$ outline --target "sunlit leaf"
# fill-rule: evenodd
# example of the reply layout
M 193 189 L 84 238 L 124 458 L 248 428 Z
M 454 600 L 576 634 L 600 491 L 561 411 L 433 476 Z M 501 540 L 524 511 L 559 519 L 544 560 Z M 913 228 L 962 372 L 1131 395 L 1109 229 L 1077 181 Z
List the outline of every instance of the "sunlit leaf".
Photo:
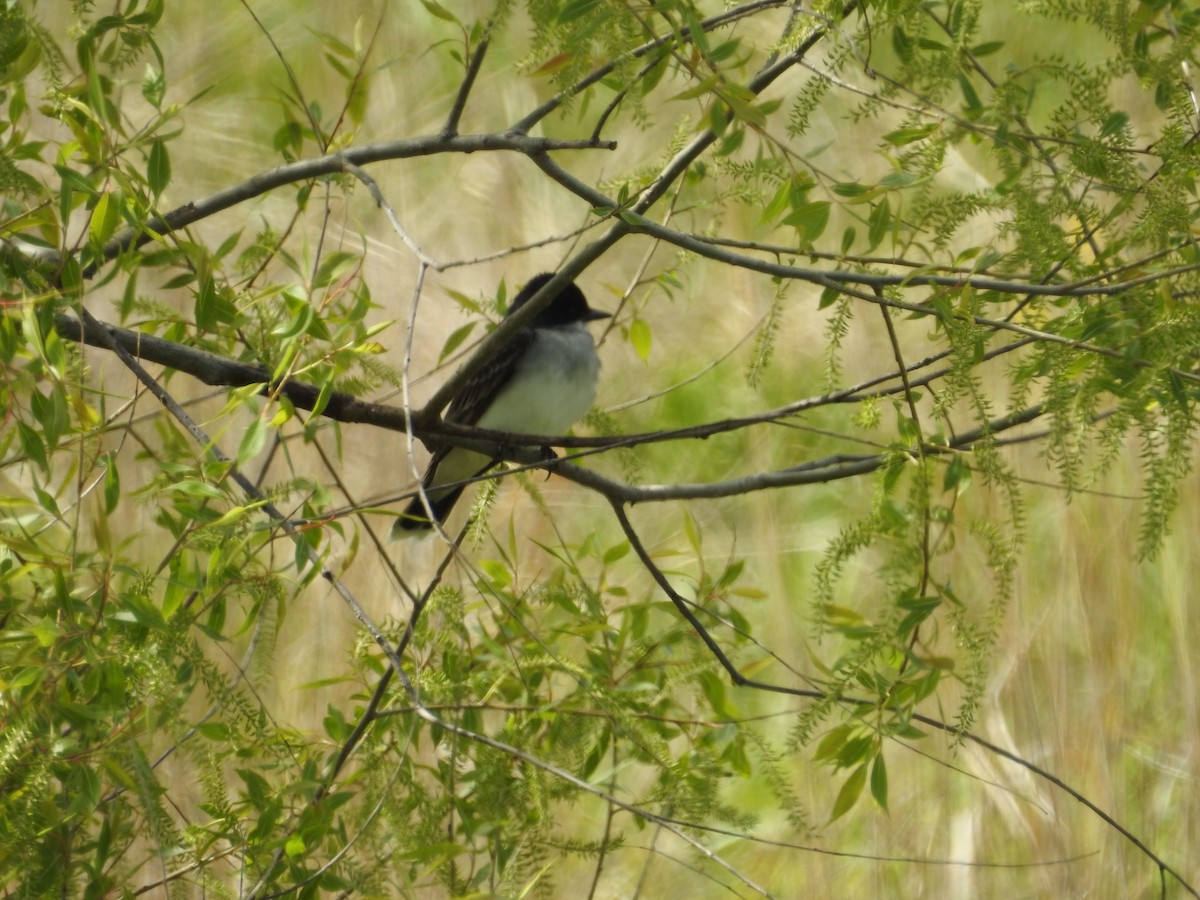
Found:
M 120 221 L 120 197 L 112 192 L 105 192 L 100 194 L 99 198 L 93 210 L 89 225 L 89 234 L 98 243 L 103 244 L 111 237 Z
M 630 342 L 639 358 L 645 362 L 648 358 L 651 350 L 652 336 L 650 326 L 643 319 L 634 319 L 629 326 L 629 336 Z
M 471 333 L 474 329 L 477 323 L 476 321 L 471 321 L 453 331 L 445 342 L 438 357 L 439 364 L 456 351 Z
M 261 452 L 265 445 L 270 429 L 266 421 L 260 417 L 255 417 L 246 431 L 240 443 L 237 455 L 238 464 L 243 465 Z

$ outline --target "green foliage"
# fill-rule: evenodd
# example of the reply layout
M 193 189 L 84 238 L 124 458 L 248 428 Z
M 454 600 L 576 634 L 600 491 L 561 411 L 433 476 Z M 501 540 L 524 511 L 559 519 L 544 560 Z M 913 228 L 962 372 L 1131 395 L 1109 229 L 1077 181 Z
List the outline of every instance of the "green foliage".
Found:
M 516 148 L 516 138 L 543 132 L 593 144 L 528 150 L 575 218 L 523 182 L 510 189 L 543 230 L 529 240 L 507 200 L 512 169 L 461 177 L 502 186 L 482 201 L 441 168 L 381 189 L 341 154 L 249 211 L 268 183 L 253 167 L 219 172 L 229 218 L 198 216 L 197 149 L 212 137 L 193 123 L 216 84 L 184 96 L 180 34 L 212 24 L 155 0 L 56 11 L 13 3 L 0 10 L 0 474 L 0 885 L 12 896 L 102 896 L 137 890 L 213 895 L 552 896 L 575 892 L 655 846 L 651 828 L 706 849 L 690 866 L 727 887 L 759 879 L 754 862 L 727 864 L 715 833 L 816 841 L 895 814 L 907 800 L 898 749 L 927 745 L 933 716 L 959 745 L 980 719 L 1031 523 L 1021 444 L 1032 441 L 1064 494 L 1078 498 L 1116 469 L 1141 467 L 1137 556 L 1148 559 L 1164 545 L 1191 464 L 1198 393 L 1195 106 L 1184 64 L 1194 59 L 1200 18 L 1181 3 L 1026 2 L 1023 14 L 1073 39 L 1022 41 L 981 1 L 820 3 L 802 13 L 769 4 L 500 1 L 470 22 L 458 5 L 422 0 L 419 54 L 384 49 L 379 5 L 333 29 L 315 19 L 287 50 L 245 9 L 237 22 L 267 40 L 222 89 L 250 110 L 230 133 L 260 145 L 259 171 L 360 148 L 374 136 L 417 138 L 418 109 L 399 117 L 380 100 L 408 79 L 443 119 L 422 141 L 375 146 L 370 164 Z M 431 575 L 418 549 L 385 550 L 358 512 L 393 502 L 406 479 L 400 437 L 340 416 L 352 397 L 410 404 L 421 373 L 407 359 L 392 268 L 364 235 L 382 220 L 362 184 L 414 233 L 402 237 L 425 276 L 558 243 L 621 303 L 605 348 L 607 373 L 640 408 L 592 412 L 583 427 L 615 444 L 572 461 L 616 485 L 594 504 L 560 505 L 537 472 L 519 474 L 525 506 L 554 527 L 520 534 L 495 482 L 480 490 L 468 539 Z M 420 308 L 435 365 L 458 360 L 513 293 L 444 290 L 469 319 L 448 321 L 429 288 Z M 123 352 L 77 334 L 90 315 L 125 326 Z M 491 243 L 448 259 L 443 214 L 469 245 L 481 218 Z M 364 632 L 353 646 L 332 629 L 347 595 Z M 125 378 L 152 338 L 182 353 Z M 811 532 L 821 547 L 792 568 L 782 559 Z M 301 615 L 318 648 L 289 646 Z M 437 195 L 411 214 L 393 196 Z M 525 90 L 540 101 L 501 121 Z M 777 722 L 766 694 L 794 700 Z

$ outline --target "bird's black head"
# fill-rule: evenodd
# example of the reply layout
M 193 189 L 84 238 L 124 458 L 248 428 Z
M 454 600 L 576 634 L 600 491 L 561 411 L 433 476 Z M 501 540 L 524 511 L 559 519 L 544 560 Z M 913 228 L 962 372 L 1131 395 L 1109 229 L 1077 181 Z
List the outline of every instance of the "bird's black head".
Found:
M 531 323 L 533 327 L 552 327 L 591 321 L 609 317 L 609 313 L 592 309 L 588 306 L 584 293 L 573 283 L 569 283 L 537 314 Z M 511 315 L 528 301 L 553 278 L 553 273 L 543 273 L 534 277 L 522 288 L 507 311 L 506 315 Z

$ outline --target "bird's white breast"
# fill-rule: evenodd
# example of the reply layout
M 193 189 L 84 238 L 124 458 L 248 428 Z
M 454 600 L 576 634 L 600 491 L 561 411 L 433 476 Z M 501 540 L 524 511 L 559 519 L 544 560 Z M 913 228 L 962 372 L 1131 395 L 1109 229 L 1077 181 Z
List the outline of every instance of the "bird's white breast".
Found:
M 533 340 L 508 383 L 477 422 L 478 427 L 526 434 L 561 435 L 576 421 L 588 412 L 594 402 L 599 365 L 594 342 L 583 323 L 568 326 L 537 329 Z

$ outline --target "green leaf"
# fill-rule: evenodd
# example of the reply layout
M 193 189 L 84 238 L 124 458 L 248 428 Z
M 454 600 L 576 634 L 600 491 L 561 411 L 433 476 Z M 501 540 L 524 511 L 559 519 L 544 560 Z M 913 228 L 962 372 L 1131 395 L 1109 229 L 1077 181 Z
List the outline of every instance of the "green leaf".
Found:
M 471 321 L 455 330 L 447 339 L 443 346 L 438 358 L 438 364 L 440 364 L 460 346 L 470 334 L 476 326 L 477 322 Z
M 740 148 L 745 138 L 745 128 L 735 128 L 727 135 L 723 139 L 720 145 L 715 152 L 716 156 L 721 157 L 730 155 Z
M 697 556 L 701 556 L 702 550 L 702 545 L 701 536 L 696 522 L 691 512 L 685 508 L 683 511 L 683 522 L 685 534 L 687 536 L 689 544 Z
M 789 200 L 791 192 L 791 180 L 782 183 L 764 208 L 760 218 L 761 223 L 769 222 L 780 216 L 789 205 Z
M 664 52 L 659 55 L 658 60 L 638 83 L 637 90 L 642 97 L 646 96 L 658 85 L 668 68 L 669 53 Z
M 30 426 L 23 422 L 17 422 L 18 434 L 23 453 L 31 460 L 38 464 L 43 470 L 47 469 L 48 462 L 45 447 L 39 434 Z
M 784 224 L 794 226 L 800 234 L 801 241 L 812 242 L 819 238 L 828 224 L 831 205 L 829 201 L 815 201 L 800 205 L 789 215 L 784 220 Z
M 311 417 L 317 417 L 321 415 L 327 406 L 331 398 L 333 390 L 333 378 L 328 378 L 323 381 L 316 401 L 313 405 L 311 412 Z
M 300 287 L 286 289 L 283 293 L 283 301 L 291 317 L 279 322 L 271 331 L 272 336 L 282 341 L 291 341 L 303 334 L 308 330 L 314 317 L 313 308 L 306 297 L 302 295 Z
M 43 489 L 35 485 L 33 489 L 35 495 L 42 508 L 57 518 L 60 514 L 60 510 L 54 497 L 49 493 Z
M 891 212 L 888 197 L 882 197 L 878 203 L 874 204 L 868 217 L 868 250 L 874 250 L 881 243 L 891 224 Z
M 897 601 L 897 606 L 902 609 L 910 611 L 897 627 L 897 633 L 903 635 L 909 634 L 942 605 L 942 599 L 936 596 L 928 597 L 907 596 Z
M 708 106 L 703 122 L 715 135 L 720 136 L 724 134 L 733 117 L 723 104 L 713 103 Z
M 840 251 L 843 254 L 847 254 L 852 247 L 856 238 L 856 229 L 852 226 L 848 226 L 843 233 Z
M 685 2 L 680 10 L 688 28 L 688 38 L 704 57 L 709 57 L 711 53 L 707 35 L 696 13 L 693 4 Z
M 557 19 L 558 24 L 565 24 L 588 15 L 594 9 L 600 6 L 602 0 L 575 0 L 565 5 L 559 13 Z
M 237 318 L 237 311 L 225 292 L 217 287 L 211 276 L 207 276 L 202 281 L 196 296 L 195 317 L 197 326 L 204 330 L 212 331 L 220 324 L 232 324 Z
M 89 224 L 89 234 L 98 244 L 103 244 L 111 237 L 120 221 L 120 210 L 121 202 L 119 194 L 112 192 L 102 192 L 92 212 Z
M 962 454 L 955 454 L 951 458 L 944 474 L 943 483 L 944 490 L 961 493 L 970 485 L 973 473 Z
M 215 499 L 223 497 L 222 492 L 215 486 L 196 479 L 184 479 L 170 484 L 169 489 L 187 496 L 203 499 Z
M 323 726 L 327 735 L 335 742 L 342 743 L 352 733 L 352 728 L 346 721 L 340 709 L 330 704 L 327 708 L 327 713 L 323 720 Z
M 421 0 L 423 6 L 435 17 L 456 24 L 460 24 L 459 19 L 451 12 L 435 0 Z
M 876 756 L 871 768 L 870 783 L 870 788 L 872 796 L 876 802 L 884 811 L 888 811 L 888 783 L 887 772 L 883 754 L 881 750 Z
M 211 528 L 225 528 L 232 525 L 235 522 L 239 522 L 249 514 L 263 505 L 259 503 L 253 503 L 245 506 L 232 506 L 221 514 L 220 518 L 216 518 L 210 522 L 206 523 Z
M 729 700 L 726 693 L 724 681 L 713 672 L 703 672 L 699 678 L 700 684 L 706 698 L 713 712 L 724 719 L 735 720 L 740 717 L 740 712 Z
M 878 186 L 884 189 L 905 188 L 914 184 L 921 178 L 916 173 L 905 171 L 892 171 L 885 176 L 879 181 Z
M 867 763 L 863 763 L 853 771 L 841 788 L 834 804 L 829 821 L 834 821 L 842 816 L 854 806 L 862 792 L 867 780 Z
M 268 423 L 261 417 L 255 417 L 250 426 L 245 433 L 240 443 L 237 455 L 237 461 L 239 466 L 244 464 L 259 454 L 264 448 L 270 429 Z
M 603 561 L 606 566 L 611 565 L 619 560 L 629 553 L 632 545 L 627 541 L 622 541 L 608 548 L 603 555 Z
M 970 52 L 977 57 L 989 55 L 998 51 L 1006 44 L 1002 41 L 991 41 L 982 43 L 970 48 Z
M 43 648 L 47 648 L 53 645 L 59 634 L 59 628 L 52 619 L 44 618 L 36 622 L 30 624 L 28 629 L 30 634 L 34 636 L 38 644 Z
M 61 436 L 70 426 L 69 414 L 65 394 L 61 386 L 54 384 L 47 393 L 36 390 L 32 392 L 30 399 L 30 410 L 40 427 L 43 440 L 48 452 L 52 454 L 57 447 Z M 49 354 L 53 333 L 46 335 L 45 348 Z
M 695 85 L 669 98 L 670 101 L 693 99 L 710 94 L 719 82 L 719 77 L 714 74 L 705 78 Z
M 141 88 L 142 94 L 145 100 L 156 109 L 160 109 L 165 93 L 166 84 L 163 74 L 147 63 L 143 76 Z
M 156 197 L 160 195 L 170 180 L 171 174 L 171 168 L 169 156 L 164 142 L 161 138 L 153 140 L 148 158 L 147 175 L 147 181 L 153 193 Z
M 883 135 L 883 140 L 894 146 L 903 146 L 926 138 L 941 127 L 936 123 L 929 123 L 924 125 L 904 127 Z
M 841 749 L 835 761 L 837 768 L 848 769 L 856 765 L 860 766 L 865 765 L 871 756 L 871 752 L 875 744 L 875 737 L 866 735 L 848 739 Z
M 963 95 L 967 113 L 969 118 L 976 118 L 982 110 L 982 104 L 978 95 L 970 81 L 963 75 L 959 75 L 959 81 L 960 89 Z
M 822 738 L 814 754 L 814 759 L 818 761 L 832 760 L 837 758 L 851 733 L 853 729 L 851 725 L 841 725 L 834 728 Z
M 314 277 L 313 289 L 326 287 L 338 281 L 349 271 L 358 265 L 359 257 L 352 253 L 343 251 L 332 253 L 323 259 Z
M 629 337 L 632 347 L 643 362 L 647 360 L 650 353 L 652 340 L 651 329 L 645 321 L 640 319 L 633 319 L 629 329 Z
M 120 483 L 119 472 L 116 462 L 115 454 L 110 453 L 105 459 L 105 472 L 103 484 L 105 515 L 108 516 L 112 514 L 120 500 Z
M 1102 125 L 1100 133 L 1102 137 L 1112 137 L 1122 132 L 1129 126 L 1130 118 L 1128 114 L 1122 111 L 1115 111 L 1106 117 Z
M 215 721 L 210 721 L 201 723 L 196 726 L 196 730 L 204 737 L 209 740 L 216 741 L 226 741 L 230 740 L 236 736 L 234 731 L 226 723 Z
M 858 182 L 842 182 L 835 184 L 832 188 L 833 192 L 839 196 L 849 198 L 856 198 L 871 192 L 873 189 Z

